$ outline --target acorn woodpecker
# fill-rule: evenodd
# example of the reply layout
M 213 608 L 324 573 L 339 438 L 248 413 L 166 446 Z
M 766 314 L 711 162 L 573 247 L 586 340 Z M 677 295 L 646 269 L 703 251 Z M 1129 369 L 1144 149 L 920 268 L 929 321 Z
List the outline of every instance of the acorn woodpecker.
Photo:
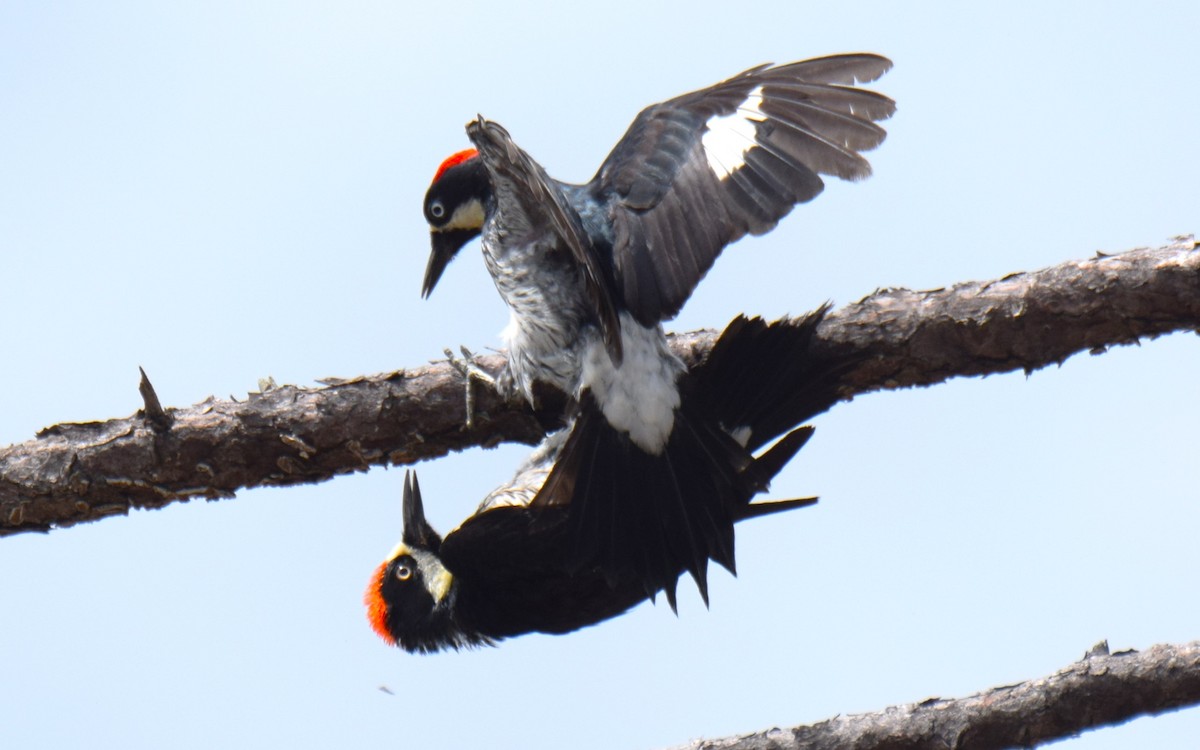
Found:
M 847 54 L 777 66 L 761 65 L 713 86 L 647 108 L 639 114 L 590 182 L 578 186 L 557 181 L 515 144 L 502 126 L 479 117 L 465 128 L 475 148 L 455 154 L 440 165 L 423 203 L 433 240 L 422 290 L 427 297 L 450 262 L 468 240 L 481 235 L 484 260 L 512 315 L 504 334 L 509 354 L 495 386 L 506 399 L 521 394 L 533 404 L 535 383 L 550 385 L 570 397 L 579 408 L 572 435 L 533 507 L 567 507 L 573 536 L 571 563 L 578 569 L 598 564 L 613 580 L 632 573 L 652 592 L 675 580 L 680 565 L 691 574 L 705 597 L 707 560 L 733 568 L 731 500 L 757 491 L 743 458 L 731 453 L 716 426 L 704 423 L 681 395 L 682 362 L 670 352 L 660 323 L 676 315 L 723 248 L 746 234 L 766 233 L 797 204 L 812 199 L 823 190 L 822 174 L 857 181 L 871 172 L 862 152 L 880 145 L 886 132 L 873 121 L 889 118 L 896 106 L 890 98 L 852 85 L 875 80 L 890 68 L 890 60 L 873 54 Z
M 443 538 L 427 523 L 415 474 L 405 478 L 402 539 L 375 572 L 364 597 L 371 626 L 382 638 L 413 653 L 492 644 L 506 637 L 532 632 L 566 633 L 618 615 L 654 594 L 632 570 L 612 577 L 597 567 L 574 568 L 571 564 L 572 543 L 568 509 L 560 506 L 534 508 L 535 500 L 556 468 L 573 433 L 567 428 L 548 436 L 510 481 L 487 496 L 474 514 Z M 705 361 L 683 377 L 681 385 L 698 408 L 728 429 L 724 438 L 746 456 L 744 473 L 754 477 L 742 487 L 760 487 L 773 478 L 809 438 L 813 428 L 795 426 L 831 406 L 837 399 L 837 380 L 851 360 L 816 359 L 805 356 L 823 309 L 801 320 L 771 323 L 739 317 L 727 328 Z M 732 498 L 727 513 L 735 521 L 813 504 L 815 498 L 749 503 L 754 492 Z M 679 563 L 664 590 L 672 608 L 675 604 L 675 583 L 686 567 Z M 755 458 L 752 453 L 785 432 L 785 436 Z

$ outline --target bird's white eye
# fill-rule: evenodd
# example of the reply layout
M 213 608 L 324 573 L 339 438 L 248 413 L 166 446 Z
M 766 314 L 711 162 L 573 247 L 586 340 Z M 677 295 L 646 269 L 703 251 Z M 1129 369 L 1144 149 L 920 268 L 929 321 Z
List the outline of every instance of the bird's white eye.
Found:
M 430 214 L 435 218 L 442 218 L 445 214 L 445 208 L 441 201 L 435 201 L 430 204 Z
M 395 569 L 394 574 L 399 581 L 408 581 L 413 575 L 413 570 L 409 565 L 400 564 Z

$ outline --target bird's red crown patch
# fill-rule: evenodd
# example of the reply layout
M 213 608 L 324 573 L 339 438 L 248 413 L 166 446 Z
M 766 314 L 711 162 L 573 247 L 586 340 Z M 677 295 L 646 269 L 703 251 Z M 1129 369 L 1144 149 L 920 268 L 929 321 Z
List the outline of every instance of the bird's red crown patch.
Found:
M 438 168 L 433 179 L 434 182 L 441 178 L 444 173 L 449 169 L 478 156 L 478 149 L 471 148 L 456 153 L 444 160 Z
M 381 594 L 383 579 L 387 569 L 387 562 L 378 567 L 373 576 L 364 596 L 364 601 L 368 610 L 368 619 L 373 630 L 389 644 L 394 645 L 395 641 L 387 626 L 386 620 L 387 614 L 387 604 Z

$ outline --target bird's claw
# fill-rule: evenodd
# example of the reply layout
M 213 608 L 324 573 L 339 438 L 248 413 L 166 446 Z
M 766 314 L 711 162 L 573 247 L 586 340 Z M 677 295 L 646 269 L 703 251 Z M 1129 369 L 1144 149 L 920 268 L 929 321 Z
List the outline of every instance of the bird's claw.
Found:
M 474 428 L 475 397 L 474 382 L 479 381 L 495 389 L 496 381 L 494 377 L 485 371 L 475 363 L 475 355 L 466 346 L 459 346 L 464 358 L 460 358 L 447 347 L 444 351 L 450 366 L 460 373 L 464 378 L 466 413 L 465 425 L 469 429 Z

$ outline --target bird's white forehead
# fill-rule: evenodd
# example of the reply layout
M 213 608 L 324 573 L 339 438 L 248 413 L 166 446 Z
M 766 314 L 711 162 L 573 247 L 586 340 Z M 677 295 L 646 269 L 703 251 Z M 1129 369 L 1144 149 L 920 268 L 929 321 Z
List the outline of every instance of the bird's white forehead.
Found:
M 411 550 L 405 542 L 400 542 L 390 552 L 385 559 L 389 563 L 399 557 L 407 554 L 411 556 Z

